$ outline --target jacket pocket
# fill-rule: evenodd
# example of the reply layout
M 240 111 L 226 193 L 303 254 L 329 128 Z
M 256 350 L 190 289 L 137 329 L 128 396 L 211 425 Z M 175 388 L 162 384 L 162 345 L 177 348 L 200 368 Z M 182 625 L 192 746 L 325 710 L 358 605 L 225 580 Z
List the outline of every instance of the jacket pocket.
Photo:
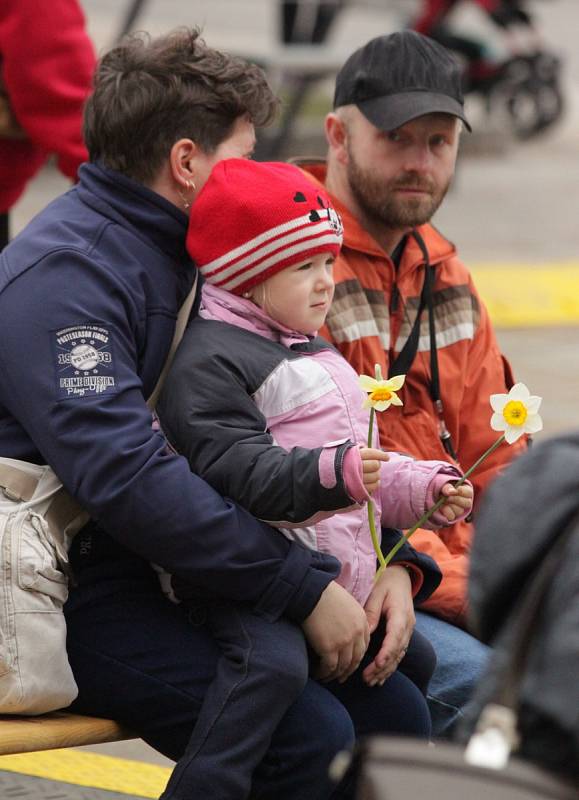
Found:
M 58 607 L 63 605 L 68 596 L 67 579 L 60 567 L 55 546 L 52 540 L 49 528 L 44 518 L 33 512 L 29 512 L 22 521 L 18 539 L 18 581 L 21 588 L 39 596 L 36 600 L 50 611 L 55 600 Z

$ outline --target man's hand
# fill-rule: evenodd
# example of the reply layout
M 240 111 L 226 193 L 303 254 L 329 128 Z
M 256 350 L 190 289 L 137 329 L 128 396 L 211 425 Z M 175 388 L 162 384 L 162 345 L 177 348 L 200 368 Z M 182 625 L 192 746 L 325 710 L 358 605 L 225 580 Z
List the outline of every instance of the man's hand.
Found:
M 362 460 L 363 476 L 363 483 L 368 493 L 371 494 L 377 489 L 380 483 L 380 463 L 389 460 L 388 454 L 381 450 L 373 448 L 360 447 L 360 455 Z
M 333 580 L 325 589 L 313 611 L 302 624 L 306 638 L 314 650 L 321 657 L 316 676 L 323 681 L 337 680 L 342 683 L 356 670 L 368 646 L 369 640 L 369 628 L 367 618 L 361 605 L 340 585 Z
M 365 605 L 366 613 L 371 633 L 375 630 L 382 615 L 386 620 L 386 635 L 379 651 L 371 664 L 367 666 L 363 673 L 363 679 L 370 686 L 382 684 L 395 670 L 405 654 L 415 625 L 415 617 L 412 599 L 411 581 L 407 571 L 403 566 L 392 565 L 387 567 L 377 580 Z

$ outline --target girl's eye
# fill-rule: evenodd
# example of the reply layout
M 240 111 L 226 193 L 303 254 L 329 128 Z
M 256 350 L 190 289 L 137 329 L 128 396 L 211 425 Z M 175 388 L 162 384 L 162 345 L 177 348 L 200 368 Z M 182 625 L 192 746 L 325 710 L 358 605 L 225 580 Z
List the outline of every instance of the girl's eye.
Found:
M 298 271 L 302 271 L 310 269 L 312 265 L 311 262 L 298 266 Z

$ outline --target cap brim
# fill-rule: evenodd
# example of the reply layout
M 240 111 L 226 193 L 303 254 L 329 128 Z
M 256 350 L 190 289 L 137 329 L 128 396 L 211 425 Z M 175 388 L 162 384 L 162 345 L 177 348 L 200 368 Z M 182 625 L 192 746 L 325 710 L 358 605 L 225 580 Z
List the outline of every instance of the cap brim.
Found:
M 378 128 L 385 131 L 394 130 L 411 121 L 426 114 L 439 113 L 446 113 L 461 119 L 470 132 L 471 127 L 464 113 L 463 106 L 456 100 L 446 95 L 428 92 L 413 91 L 374 98 L 356 103 L 359 109 L 370 122 Z

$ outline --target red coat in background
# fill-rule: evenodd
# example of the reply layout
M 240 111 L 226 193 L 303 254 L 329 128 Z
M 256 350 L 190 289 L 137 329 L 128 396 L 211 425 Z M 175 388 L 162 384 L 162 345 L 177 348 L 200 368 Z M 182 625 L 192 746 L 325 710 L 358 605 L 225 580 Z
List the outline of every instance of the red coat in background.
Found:
M 0 0 L 0 79 L 8 98 L 13 115 L 25 134 L 24 139 L 0 138 L 0 213 L 6 212 L 16 203 L 27 183 L 41 167 L 50 154 L 56 154 L 58 167 L 63 174 L 74 180 L 79 165 L 88 157 L 82 138 L 82 111 L 84 102 L 91 90 L 93 73 L 96 61 L 93 45 L 86 32 L 84 14 L 77 0 Z

